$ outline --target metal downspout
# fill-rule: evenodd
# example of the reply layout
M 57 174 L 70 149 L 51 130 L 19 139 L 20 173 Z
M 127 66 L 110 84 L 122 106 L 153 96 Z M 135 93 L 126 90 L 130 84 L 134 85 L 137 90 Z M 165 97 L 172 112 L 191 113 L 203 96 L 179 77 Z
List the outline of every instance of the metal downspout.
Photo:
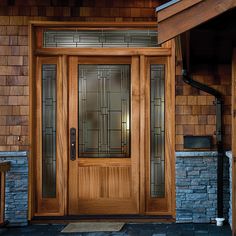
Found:
M 223 218 L 223 160 L 224 154 L 222 138 L 222 109 L 223 101 L 222 94 L 220 93 L 216 90 L 206 85 L 192 79 L 188 74 L 186 69 L 183 69 L 182 74 L 183 81 L 193 87 L 205 92 L 214 96 L 216 100 L 215 104 L 216 106 L 216 141 L 218 154 L 217 159 L 217 217 L 219 218 Z

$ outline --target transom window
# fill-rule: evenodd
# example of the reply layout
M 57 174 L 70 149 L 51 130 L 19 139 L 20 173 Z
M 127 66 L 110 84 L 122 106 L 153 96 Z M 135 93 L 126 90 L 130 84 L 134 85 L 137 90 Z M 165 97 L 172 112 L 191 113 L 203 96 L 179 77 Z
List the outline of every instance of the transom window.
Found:
M 46 48 L 89 48 L 93 47 L 98 48 L 110 48 L 115 47 L 119 48 L 146 47 L 157 47 L 157 31 L 153 29 L 149 29 L 137 30 L 133 29 L 121 30 L 107 29 L 85 30 L 70 29 L 68 30 L 46 29 L 43 33 L 43 47 Z

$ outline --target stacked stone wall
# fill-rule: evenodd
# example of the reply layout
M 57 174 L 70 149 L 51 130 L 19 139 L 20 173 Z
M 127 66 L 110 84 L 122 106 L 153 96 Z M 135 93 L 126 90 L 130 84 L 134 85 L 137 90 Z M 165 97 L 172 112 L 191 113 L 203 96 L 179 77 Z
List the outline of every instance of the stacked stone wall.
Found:
M 10 161 L 11 165 L 11 169 L 6 174 L 6 180 L 5 189 L 6 193 L 5 200 L 5 219 L 10 226 L 22 226 L 27 225 L 28 221 L 28 158 L 26 152 L 0 152 L 0 161 Z
M 176 161 L 176 222 L 182 223 L 184 222 L 205 223 L 209 223 L 214 221 L 217 216 L 217 157 L 215 152 L 212 156 L 177 156 Z M 229 175 L 228 171 L 229 169 L 228 158 L 224 157 L 224 217 L 228 220 L 229 202 Z

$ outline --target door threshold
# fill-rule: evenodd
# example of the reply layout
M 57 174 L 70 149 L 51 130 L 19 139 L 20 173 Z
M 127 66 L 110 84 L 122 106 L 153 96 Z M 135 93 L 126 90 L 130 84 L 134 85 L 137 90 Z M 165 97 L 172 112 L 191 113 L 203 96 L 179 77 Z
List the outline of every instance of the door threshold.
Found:
M 153 223 L 157 222 L 164 223 L 168 223 L 175 222 L 175 220 L 172 216 L 168 215 L 116 215 L 80 215 L 78 216 L 41 216 L 33 217 L 31 221 L 29 222 L 32 224 L 43 224 L 41 223 L 49 224 L 53 224 L 57 223 L 60 224 L 81 221 L 79 222 L 88 221 L 95 222 L 102 221 L 111 221 L 122 222 L 129 223 L 127 222 L 136 223 L 146 223 L 148 222 Z

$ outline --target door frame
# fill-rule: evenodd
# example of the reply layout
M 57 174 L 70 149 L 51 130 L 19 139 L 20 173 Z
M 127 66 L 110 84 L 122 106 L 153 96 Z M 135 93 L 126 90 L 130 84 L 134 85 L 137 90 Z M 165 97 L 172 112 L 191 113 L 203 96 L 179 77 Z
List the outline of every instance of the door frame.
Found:
M 126 23 L 113 23 L 101 22 L 97 23 L 73 22 L 44 22 L 30 22 L 29 27 L 29 78 L 30 100 L 30 117 L 29 128 L 30 132 L 29 137 L 30 148 L 29 151 L 29 210 L 28 219 L 30 220 L 35 216 L 64 216 L 68 215 L 68 191 L 67 187 L 68 181 L 67 177 L 68 169 L 68 160 L 64 156 L 59 160 L 60 166 L 60 170 L 62 174 L 59 182 L 62 189 L 59 192 L 60 203 L 58 210 L 52 213 L 44 212 L 37 212 L 36 205 L 36 188 L 35 183 L 37 178 L 36 169 L 37 143 L 35 139 L 36 127 L 37 107 L 35 93 L 37 87 L 35 82 L 36 70 L 36 57 L 58 57 L 58 69 L 62 79 L 61 79 L 58 93 L 61 93 L 62 116 L 60 120 L 62 132 L 68 133 L 68 114 L 67 105 L 62 105 L 68 103 L 68 92 L 67 73 L 67 63 L 69 55 L 78 55 L 89 56 L 93 55 L 100 56 L 108 55 L 117 56 L 128 56 L 135 55 L 140 57 L 140 76 L 146 76 L 145 72 L 146 56 L 166 57 L 168 70 L 166 75 L 167 80 L 166 87 L 169 104 L 166 108 L 170 114 L 168 125 L 166 132 L 166 152 L 170 158 L 167 161 L 170 175 L 168 179 L 168 183 L 171 187 L 171 200 L 168 212 L 157 214 L 160 215 L 170 215 L 175 218 L 175 115 L 175 45 L 174 40 L 169 41 L 157 48 L 128 48 L 102 49 L 98 48 L 94 49 L 80 49 L 76 48 L 70 49 L 61 48 L 53 49 L 46 49 L 38 48 L 36 42 L 38 36 L 38 29 L 42 27 L 73 26 L 81 26 L 86 28 L 91 27 L 99 27 L 99 26 L 123 28 L 131 27 L 135 28 L 156 27 L 156 22 Z M 145 214 L 145 193 L 146 189 L 145 185 L 146 179 L 144 158 L 146 150 L 146 146 L 140 146 L 139 153 L 140 151 L 140 214 Z M 145 132 L 145 125 L 146 113 L 144 112 L 146 108 L 145 87 L 144 81 L 140 79 L 140 133 Z M 68 153 L 68 142 L 66 141 L 63 146 L 63 154 Z M 140 134 L 140 142 L 145 142 L 145 137 Z

